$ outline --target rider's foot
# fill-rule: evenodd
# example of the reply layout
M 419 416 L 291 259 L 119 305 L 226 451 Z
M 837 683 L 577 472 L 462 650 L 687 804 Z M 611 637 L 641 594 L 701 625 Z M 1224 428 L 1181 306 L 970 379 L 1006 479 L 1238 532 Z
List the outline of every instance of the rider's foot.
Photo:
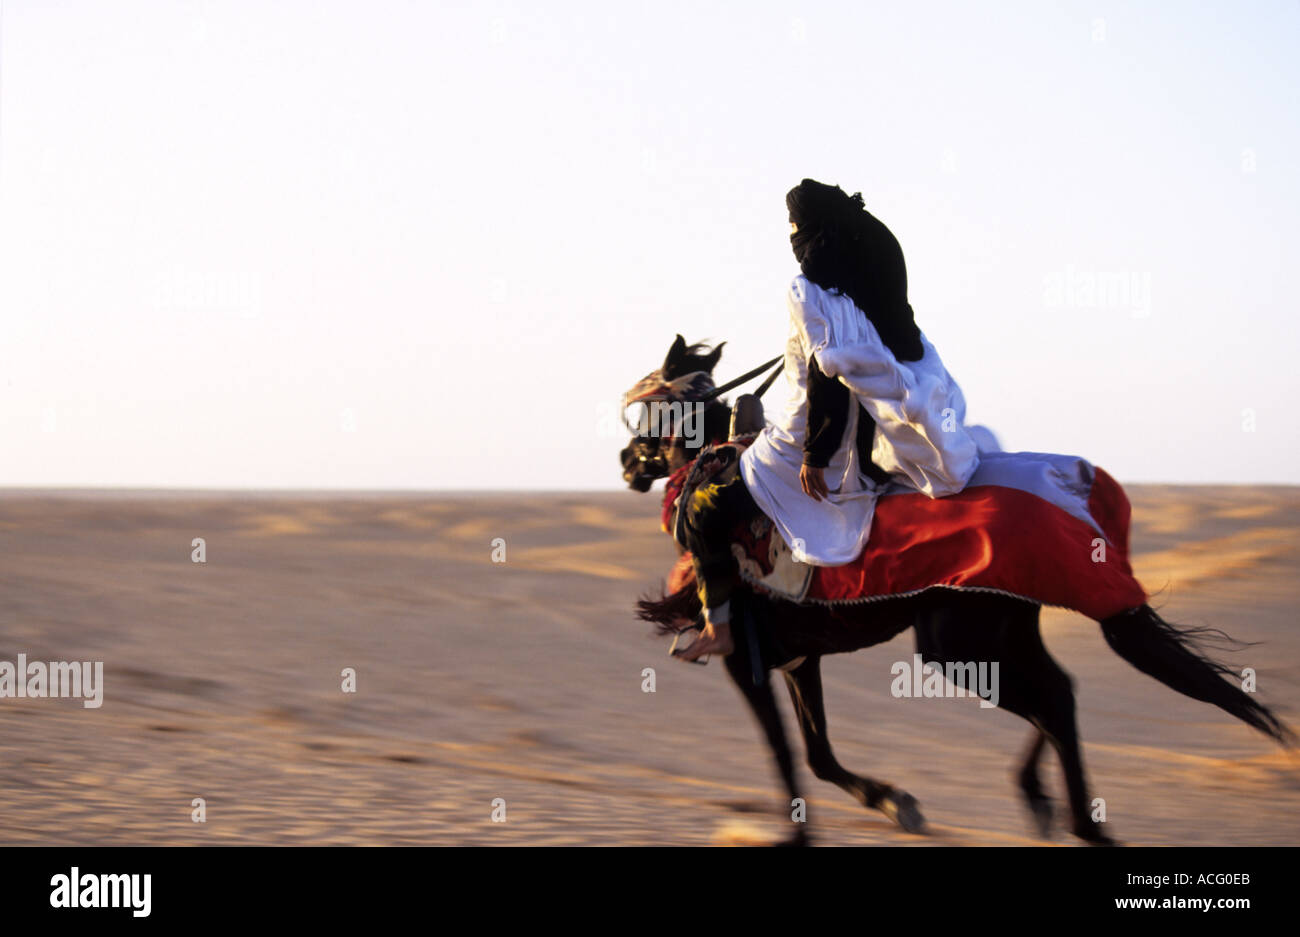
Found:
M 705 655 L 715 654 L 725 656 L 733 651 L 734 647 L 728 622 L 719 623 L 707 622 L 699 637 L 688 647 L 674 651 L 674 656 L 685 661 L 693 661 Z

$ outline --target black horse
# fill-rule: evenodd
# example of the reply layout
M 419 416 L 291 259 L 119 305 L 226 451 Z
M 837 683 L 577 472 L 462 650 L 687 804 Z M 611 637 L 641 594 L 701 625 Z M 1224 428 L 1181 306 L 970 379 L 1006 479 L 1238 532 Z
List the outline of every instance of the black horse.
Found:
M 852 773 L 837 761 L 827 736 L 820 667 L 823 655 L 849 652 L 885 642 L 912 627 L 922 660 L 957 676 L 954 684 L 973 694 L 980 692 L 961 665 L 973 662 L 999 662 L 999 706 L 1026 719 L 1033 727 L 1027 755 L 1017 774 L 1018 785 L 1041 836 L 1049 835 L 1053 811 L 1039 774 L 1040 757 L 1049 742 L 1064 766 L 1072 833 L 1091 845 L 1114 844 L 1092 817 L 1075 715 L 1072 679 L 1044 647 L 1039 630 L 1039 604 L 1002 595 L 937 588 L 909 597 L 840 606 L 796 604 L 741 586 L 732 595 L 736 651 L 724 658 L 726 670 L 749 704 L 773 752 L 780 777 L 791 800 L 802 796 L 768 676 L 773 669 L 781 669 L 802 730 L 809 766 L 814 776 L 842 787 L 867 808 L 882 810 L 908 832 L 923 832 L 925 822 L 914 797 L 888 783 Z M 1231 682 L 1234 671 L 1206 654 L 1207 639 L 1229 646 L 1241 646 L 1218 629 L 1183 628 L 1170 624 L 1145 605 L 1100 622 L 1104 637 L 1113 650 L 1138 669 L 1184 695 L 1213 704 L 1284 745 L 1294 744 L 1295 735 L 1269 710 Z M 625 481 L 636 491 L 647 491 L 655 479 L 670 474 L 697 456 L 681 439 L 635 437 L 621 455 Z M 678 633 L 700 625 L 700 603 L 693 582 L 670 594 L 638 601 L 639 617 L 657 625 L 659 634 Z M 665 381 L 696 371 L 713 372 L 722 347 L 688 346 L 679 334 L 663 364 Z M 726 440 L 731 409 L 716 399 L 704 411 L 707 443 Z M 799 823 L 788 844 L 807 843 L 807 823 Z

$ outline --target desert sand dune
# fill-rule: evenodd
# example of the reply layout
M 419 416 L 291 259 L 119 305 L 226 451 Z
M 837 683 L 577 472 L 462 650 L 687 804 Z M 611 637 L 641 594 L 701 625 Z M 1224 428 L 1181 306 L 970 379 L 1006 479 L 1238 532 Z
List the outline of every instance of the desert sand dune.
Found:
M 104 705 L 88 710 L 76 699 L 0 699 L 0 844 L 701 844 L 764 841 L 786 826 L 768 754 L 721 666 L 682 666 L 630 611 L 637 595 L 660 584 L 675 554 L 659 527 L 657 494 L 336 495 L 7 491 L 0 494 L 0 659 L 104 661 Z M 1094 622 L 1049 609 L 1042 620 L 1050 649 L 1074 677 L 1094 796 L 1105 797 L 1112 834 L 1131 844 L 1300 844 L 1300 763 L 1217 710 L 1179 696 L 1133 670 L 1107 648 Z M 911 637 L 887 644 L 825 664 L 831 736 L 846 767 L 902 785 L 919 799 L 932 825 L 931 836 L 909 836 L 830 786 L 807 779 L 816 837 L 827 844 L 1037 845 L 1009 779 L 1029 729 L 1020 719 L 966 700 L 894 699 L 889 664 L 911 657 Z M 1258 645 L 1227 658 L 1257 670 L 1261 696 L 1293 724 L 1300 722 L 1299 488 L 1133 486 L 1135 569 L 1171 621 L 1219 626 Z M 343 668 L 356 668 L 357 693 L 341 692 Z M 191 822 L 192 799 L 206 799 L 206 823 Z M 656 693 L 642 693 L 643 668 L 655 668 Z M 206 563 L 190 561 L 195 537 L 206 541 Z M 507 822 L 492 823 L 493 799 L 505 799 Z M 493 539 L 506 542 L 506 562 L 493 563 Z M 1053 760 L 1047 776 L 1059 797 L 1060 774 Z

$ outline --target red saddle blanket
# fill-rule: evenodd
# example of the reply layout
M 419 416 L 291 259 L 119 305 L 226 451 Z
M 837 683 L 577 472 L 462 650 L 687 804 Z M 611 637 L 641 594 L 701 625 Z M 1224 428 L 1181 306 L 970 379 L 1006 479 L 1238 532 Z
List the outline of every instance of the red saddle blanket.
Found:
M 921 493 L 885 494 L 878 499 L 868 543 L 859 559 L 843 566 L 815 567 L 801 601 L 831 604 L 864 602 L 908 595 L 936 587 L 996 592 L 1073 610 L 1099 620 L 1145 603 L 1147 595 L 1132 573 L 1128 557 L 1130 506 L 1122 487 L 1104 471 L 1094 467 L 1087 511 L 1105 536 L 1085 520 L 1026 490 L 998 485 L 973 485 L 956 494 L 934 500 Z M 775 527 L 764 517 L 736 531 L 734 545 L 745 581 L 762 590 L 762 579 L 771 574 L 783 550 L 774 548 Z M 670 592 L 693 580 L 689 554 L 682 557 L 669 580 Z

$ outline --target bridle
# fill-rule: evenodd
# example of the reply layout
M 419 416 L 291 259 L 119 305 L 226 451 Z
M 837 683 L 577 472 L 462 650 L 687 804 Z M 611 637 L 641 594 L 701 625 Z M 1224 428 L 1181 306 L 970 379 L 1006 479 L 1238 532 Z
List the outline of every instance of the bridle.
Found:
M 624 422 L 633 433 L 632 442 L 621 453 L 625 479 L 633 489 L 647 492 L 653 481 L 669 475 L 668 457 L 674 449 L 688 448 L 688 440 L 677 434 L 675 429 L 666 435 L 647 435 L 627 420 L 627 406 L 636 403 L 675 403 L 704 407 L 721 395 L 772 369 L 752 396 L 759 399 L 768 390 L 782 369 L 783 355 L 779 355 L 720 386 L 713 387 L 711 376 L 705 371 L 691 372 L 670 380 L 664 378 L 661 369 L 648 375 L 624 395 Z

